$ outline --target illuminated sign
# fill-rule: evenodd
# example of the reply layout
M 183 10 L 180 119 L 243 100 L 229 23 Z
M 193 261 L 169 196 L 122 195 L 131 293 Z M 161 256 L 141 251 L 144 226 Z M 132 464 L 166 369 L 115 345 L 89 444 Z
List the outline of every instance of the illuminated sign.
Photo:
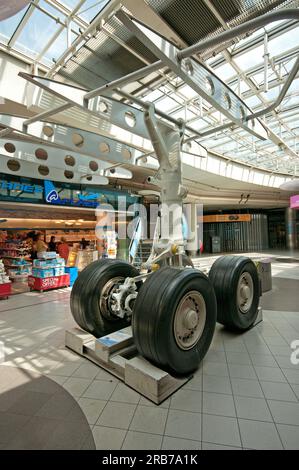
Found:
M 56 189 L 53 183 L 48 180 L 44 180 L 44 190 L 45 192 L 44 196 L 47 203 L 60 205 L 68 205 L 72 206 L 81 207 L 95 208 L 99 205 L 97 200 L 100 195 L 96 193 L 90 193 L 85 196 L 79 195 L 77 200 L 73 198 L 60 198 L 59 194 Z
M 99 198 L 99 194 L 97 193 L 89 193 L 86 195 L 80 194 L 79 193 L 78 198 L 83 201 L 96 200 Z
M 46 180 L 39 184 L 11 181 L 8 179 L 0 179 L 0 200 L 12 200 L 15 202 L 20 202 L 26 200 L 29 202 L 35 202 L 67 206 L 91 208 L 97 208 L 99 204 L 115 204 L 118 196 L 122 194 L 114 191 L 101 191 L 97 192 L 96 188 L 91 191 L 85 190 L 82 194 L 82 190 L 70 189 L 60 185 L 56 187 L 55 186 L 52 181 Z M 135 202 L 135 196 L 127 195 L 126 196 L 129 201 Z M 63 197 L 67 188 L 72 197 Z
M 290 201 L 290 208 L 297 209 L 299 209 L 299 195 L 293 195 L 295 196 L 291 196 Z
M 251 220 L 251 215 L 249 214 L 219 214 L 217 215 L 208 215 L 204 216 L 199 220 L 204 222 L 204 223 L 225 222 L 250 222 Z
M 42 186 L 26 184 L 21 183 L 17 182 L 14 182 L 2 180 L 0 182 L 0 189 L 9 190 L 19 191 L 25 193 L 34 194 L 41 193 L 44 191 L 43 190 Z

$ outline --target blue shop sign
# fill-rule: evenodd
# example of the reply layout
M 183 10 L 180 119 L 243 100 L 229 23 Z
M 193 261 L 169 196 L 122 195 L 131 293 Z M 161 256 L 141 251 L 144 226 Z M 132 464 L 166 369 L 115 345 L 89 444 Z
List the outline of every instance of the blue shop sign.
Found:
M 85 196 L 81 194 L 78 196 L 78 200 L 71 198 L 60 198 L 60 197 L 53 183 L 48 180 L 44 180 L 44 195 L 46 203 L 61 205 L 68 205 L 72 206 L 81 207 L 96 208 L 98 205 L 98 198 L 101 196 L 97 193 L 89 193 Z
M 136 203 L 137 197 L 124 192 L 120 192 L 113 190 L 106 190 L 98 191 L 95 189 L 89 191 L 85 188 L 84 193 L 79 189 L 79 185 L 71 187 L 59 184 L 56 188 L 52 181 L 48 180 L 43 181 L 40 185 L 35 183 L 34 181 L 30 182 L 14 181 L 4 179 L 1 174 L 0 185 L 0 200 L 20 202 L 44 203 L 67 206 L 91 208 L 96 209 L 100 203 L 115 205 L 117 204 L 117 198 L 122 195 L 126 197 L 127 204 Z M 63 197 L 67 188 L 69 197 Z
M 0 189 L 7 190 L 14 190 L 19 191 L 25 193 L 34 194 L 41 193 L 44 191 L 43 190 L 42 186 L 26 184 L 18 182 L 14 182 L 2 180 L 0 180 Z

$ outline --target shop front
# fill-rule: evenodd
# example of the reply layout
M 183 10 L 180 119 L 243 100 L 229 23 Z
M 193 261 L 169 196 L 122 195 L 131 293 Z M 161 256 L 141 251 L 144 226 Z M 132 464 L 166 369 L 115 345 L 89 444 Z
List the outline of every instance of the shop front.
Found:
M 13 177 L 0 174 L 0 256 L 3 282 L 10 278 L 13 293 L 23 292 L 36 284 L 32 283 L 28 288 L 28 280 L 32 273 L 38 274 L 41 278 L 51 270 L 50 262 L 38 267 L 38 251 L 56 253 L 57 257 L 64 259 L 64 266 L 81 270 L 89 263 L 101 257 L 115 257 L 127 259 L 129 242 L 123 229 L 134 217 L 134 206 L 139 198 L 124 191 L 114 190 L 92 186 L 68 184 Z M 54 273 L 62 272 L 58 261 L 52 261 Z M 35 268 L 50 268 L 44 270 Z M 43 281 L 45 285 L 50 282 Z M 53 280 L 52 285 L 56 286 Z
M 231 213 L 219 214 L 204 215 L 202 219 L 203 225 L 203 243 L 205 252 L 209 253 L 232 252 L 249 252 L 266 250 L 269 248 L 268 221 L 266 214 L 250 213 L 243 214 Z

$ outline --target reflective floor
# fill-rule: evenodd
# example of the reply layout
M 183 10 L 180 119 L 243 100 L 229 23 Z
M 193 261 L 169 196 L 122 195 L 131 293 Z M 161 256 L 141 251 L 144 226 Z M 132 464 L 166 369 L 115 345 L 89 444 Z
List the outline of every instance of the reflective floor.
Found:
M 69 310 L 69 288 L 45 293 L 28 292 L 0 301 L 0 340 L 3 344 L 0 350 L 4 355 L 0 369 L 0 448 L 79 449 L 87 448 L 112 449 L 299 449 L 299 365 L 291 362 L 292 342 L 299 339 L 299 262 L 290 262 L 283 259 L 272 264 L 273 290 L 262 297 L 264 321 L 243 335 L 232 334 L 218 324 L 212 345 L 200 368 L 186 385 L 160 406 L 156 406 L 95 365 L 64 348 L 64 329 L 75 326 Z

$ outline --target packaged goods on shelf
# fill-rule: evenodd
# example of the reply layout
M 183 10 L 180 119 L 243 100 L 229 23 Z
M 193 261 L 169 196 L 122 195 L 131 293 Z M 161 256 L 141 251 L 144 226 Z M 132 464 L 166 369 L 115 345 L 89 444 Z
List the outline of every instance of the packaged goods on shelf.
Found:
M 57 255 L 57 253 L 55 252 L 49 252 L 43 251 L 45 252 L 41 252 L 37 253 L 37 257 L 40 259 L 56 259 Z
M 9 263 L 9 264 L 17 266 L 31 266 L 31 263 L 27 263 L 29 262 L 25 259 L 23 258 L 14 258 L 16 259 L 11 259 Z
M 53 277 L 54 275 L 54 269 L 52 268 L 48 268 L 44 269 L 40 268 L 35 268 L 33 267 L 32 271 L 32 275 L 33 277 L 44 278 Z
M 9 277 L 22 276 L 29 276 L 27 275 L 31 274 L 31 266 L 23 266 L 25 265 L 14 268 L 7 268 L 7 272 Z
M 9 278 L 6 273 L 4 264 L 2 260 L 0 260 L 0 284 L 6 284 L 11 282 Z
M 55 254 L 55 257 L 48 259 L 49 258 L 43 259 L 37 259 L 33 261 L 32 276 L 38 278 L 47 278 L 57 276 L 61 276 L 65 274 L 65 260 L 57 255 L 56 253 L 52 252 L 43 252 L 46 254 L 50 253 L 51 254 Z
M 0 284 L 3 285 L 1 284 L 6 284 L 11 283 L 11 281 L 7 275 L 6 274 L 4 275 L 0 274 Z
M 31 267 L 32 265 L 29 258 L 29 249 L 26 243 L 18 240 L 13 240 L 7 241 L 0 243 L 0 254 L 3 260 L 3 264 L 6 271 L 6 276 L 10 279 L 15 280 L 19 278 L 26 278 L 31 272 Z
M 62 267 L 55 267 L 54 270 L 54 276 L 60 276 L 65 274 L 65 270 L 64 266 L 60 266 Z
M 0 231 L 0 243 L 2 242 L 6 242 L 5 241 L 7 238 L 7 231 Z
M 29 261 L 30 255 L 30 246 L 26 242 L 18 240 L 7 240 L 0 242 L 0 255 L 5 261 L 5 265 L 13 265 L 17 264 L 19 265 L 24 264 Z
M 42 267 L 40 268 L 50 267 L 63 266 L 65 265 L 65 261 L 63 258 L 57 257 L 58 258 L 48 259 L 44 259 L 46 260 L 40 259 L 35 259 L 33 262 L 33 266 L 36 267 Z

